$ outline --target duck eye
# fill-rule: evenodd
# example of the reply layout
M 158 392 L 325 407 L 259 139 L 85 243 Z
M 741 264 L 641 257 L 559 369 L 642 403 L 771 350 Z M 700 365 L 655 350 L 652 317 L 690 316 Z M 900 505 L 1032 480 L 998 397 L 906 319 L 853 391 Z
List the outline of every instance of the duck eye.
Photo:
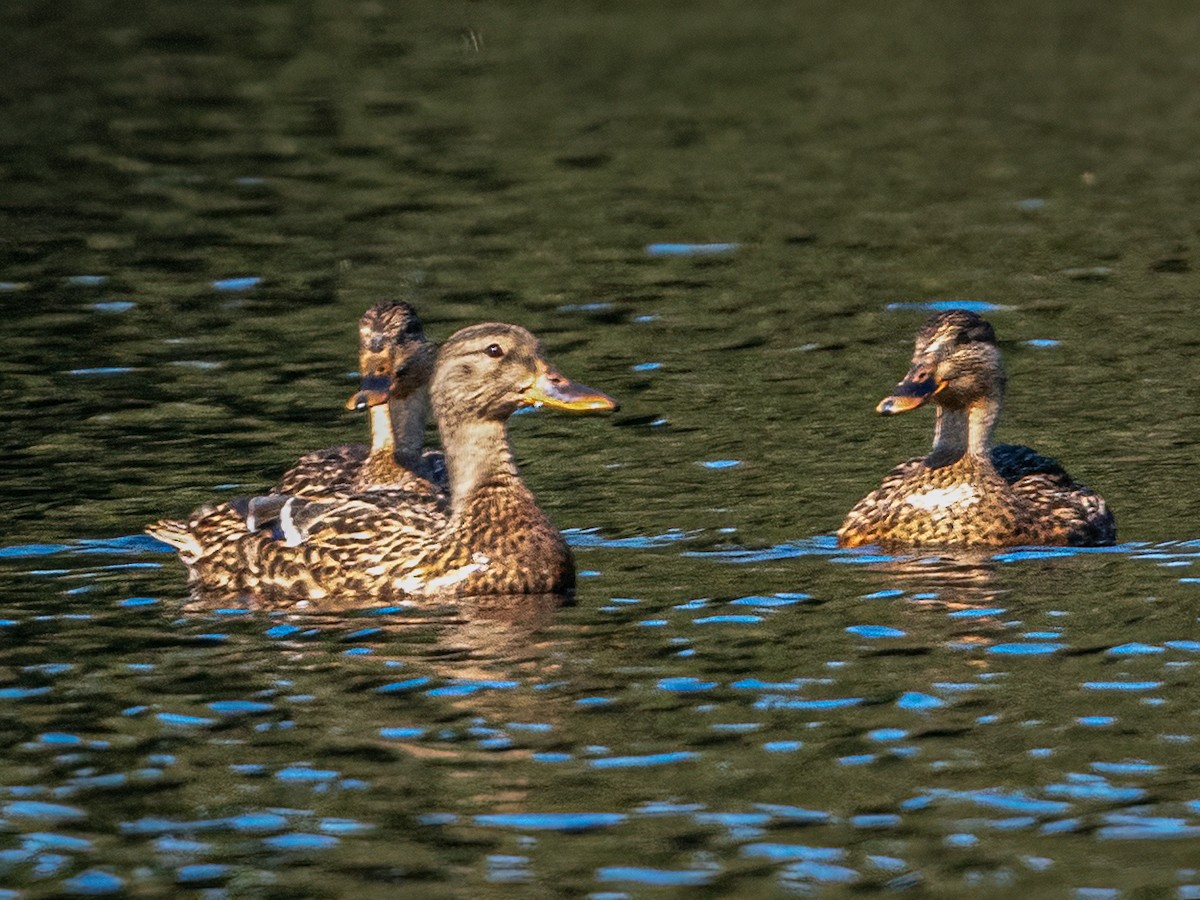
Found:
M 492 343 L 485 348 L 484 352 L 491 358 L 499 358 L 503 356 L 504 352 L 500 345 L 495 343 Z
M 415 335 L 421 331 L 421 324 L 417 319 L 412 319 L 407 324 L 404 330 L 406 334 Z

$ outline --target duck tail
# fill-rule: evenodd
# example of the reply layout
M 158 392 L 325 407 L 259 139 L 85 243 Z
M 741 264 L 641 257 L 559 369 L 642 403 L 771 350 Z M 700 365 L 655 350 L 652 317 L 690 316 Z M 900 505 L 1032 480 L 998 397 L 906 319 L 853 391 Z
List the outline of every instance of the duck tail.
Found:
M 188 527 L 188 523 L 180 520 L 163 519 L 149 525 L 144 529 L 147 534 L 171 546 L 177 551 L 184 562 L 190 564 L 194 562 L 200 557 L 202 548 L 198 540 Z

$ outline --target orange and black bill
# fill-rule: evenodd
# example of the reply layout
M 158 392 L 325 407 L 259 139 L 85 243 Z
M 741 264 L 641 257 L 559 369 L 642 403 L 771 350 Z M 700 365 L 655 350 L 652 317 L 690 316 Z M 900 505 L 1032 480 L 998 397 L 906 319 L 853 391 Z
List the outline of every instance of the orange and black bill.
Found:
M 537 377 L 525 394 L 525 398 L 529 405 L 539 404 L 549 408 L 567 411 L 583 412 L 596 411 L 613 411 L 619 408 L 618 402 L 607 394 L 583 384 L 571 381 L 553 368 L 545 368 Z
M 388 402 L 393 381 L 392 375 L 369 375 L 362 378 L 360 384 L 360 390 L 349 399 L 346 404 L 347 409 L 359 411 Z
M 945 385 L 940 383 L 931 375 L 920 373 L 911 373 L 897 385 L 892 394 L 882 400 L 876 408 L 877 412 L 887 415 L 910 411 L 923 405 Z

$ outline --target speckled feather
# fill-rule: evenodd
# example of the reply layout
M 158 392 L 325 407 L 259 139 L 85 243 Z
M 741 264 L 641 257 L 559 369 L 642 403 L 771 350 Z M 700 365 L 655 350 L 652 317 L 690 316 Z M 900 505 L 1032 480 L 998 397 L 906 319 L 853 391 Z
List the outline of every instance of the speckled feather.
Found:
M 854 547 L 877 543 L 882 545 L 1009 546 L 1022 544 L 1093 546 L 1114 543 L 1115 525 L 1102 497 L 1071 479 L 1057 462 L 1021 445 L 1000 445 L 992 449 L 990 467 L 968 456 L 946 466 L 930 467 L 924 458 L 911 459 L 891 470 L 880 485 L 852 508 L 837 536 L 840 546 Z M 960 497 L 965 495 L 964 486 L 975 491 L 969 502 L 950 503 L 926 509 L 910 502 L 911 498 L 958 489 Z
M 410 469 L 398 463 L 393 455 L 373 454 L 370 447 L 363 443 L 329 448 L 304 455 L 280 479 L 270 492 L 308 498 L 320 498 L 331 494 L 346 495 L 373 490 L 405 490 L 420 494 L 446 492 L 449 483 L 443 453 L 436 450 L 424 450 L 417 468 Z
M 249 591 L 269 601 L 314 601 L 324 604 L 374 602 L 498 594 L 567 593 L 574 588 L 574 566 L 571 551 L 522 483 L 489 485 L 474 493 L 461 515 L 431 531 L 411 530 L 408 515 L 398 515 L 394 497 L 384 490 L 329 504 L 311 500 L 310 505 L 324 505 L 305 526 L 304 542 L 294 547 L 272 534 L 246 535 L 234 542 L 236 563 L 220 573 L 209 566 L 198 580 L 207 587 Z M 234 561 L 226 556 L 222 566 Z M 297 512 L 307 514 L 303 504 Z

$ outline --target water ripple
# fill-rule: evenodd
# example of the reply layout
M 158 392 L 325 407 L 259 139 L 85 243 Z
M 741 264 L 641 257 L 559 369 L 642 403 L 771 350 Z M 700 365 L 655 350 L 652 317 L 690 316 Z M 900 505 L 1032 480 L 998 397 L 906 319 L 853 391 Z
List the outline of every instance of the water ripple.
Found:
M 658 535 L 638 536 L 623 538 L 607 538 L 600 534 L 598 529 L 593 528 L 585 529 L 572 528 L 574 529 L 564 529 L 563 534 L 570 546 L 581 548 L 624 549 L 648 549 L 666 546 L 695 539 L 699 531 L 672 530 Z
M 603 882 L 620 881 L 659 887 L 675 886 L 680 887 L 704 885 L 710 883 L 716 873 L 711 871 L 679 870 L 669 870 L 630 866 L 607 866 L 597 870 L 596 879 Z
M 487 827 L 511 828 L 522 830 L 543 830 L 573 833 L 613 827 L 624 823 L 627 819 L 627 815 L 616 813 L 504 813 L 475 815 L 474 820 L 476 824 Z
M 827 862 L 840 861 L 846 857 L 845 849 L 838 847 L 821 847 L 805 845 L 777 843 L 752 843 L 741 846 L 741 855 L 749 857 L 759 857 L 777 861 L 793 861 L 797 860 Z
M 694 751 L 673 751 L 664 753 L 630 756 L 608 757 L 590 760 L 589 765 L 593 768 L 604 769 L 623 768 L 639 768 L 663 766 L 693 760 L 699 758 L 700 754 Z

